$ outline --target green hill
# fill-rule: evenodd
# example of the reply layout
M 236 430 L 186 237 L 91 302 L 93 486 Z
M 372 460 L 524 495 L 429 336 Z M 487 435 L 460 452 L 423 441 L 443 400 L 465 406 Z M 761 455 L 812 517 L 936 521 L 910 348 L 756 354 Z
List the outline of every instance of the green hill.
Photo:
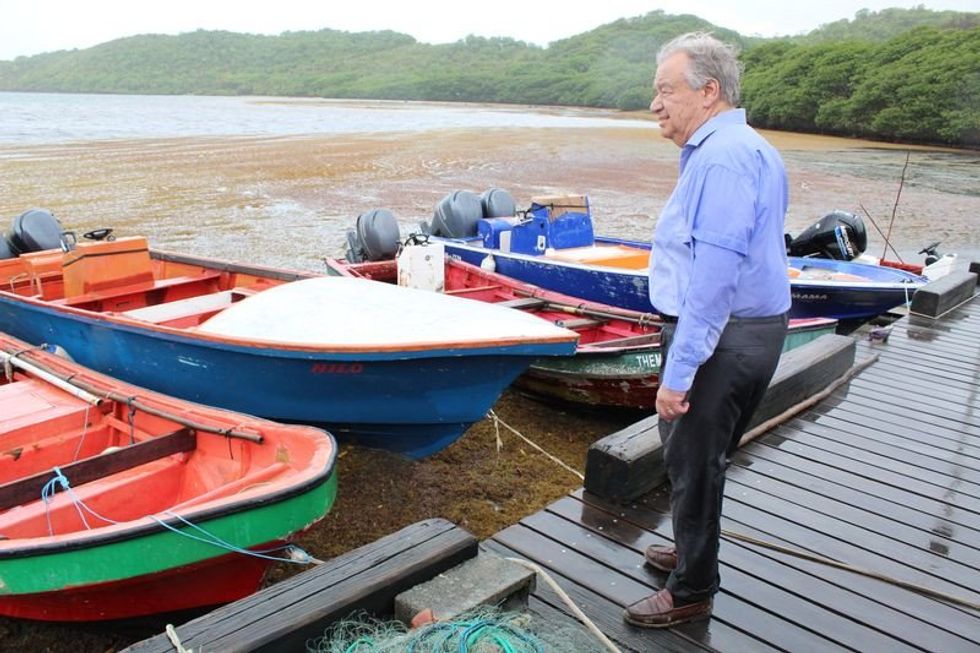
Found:
M 748 38 L 691 15 L 669 15 L 659 11 L 610 23 L 585 33 L 551 43 L 544 48 L 511 39 L 468 37 L 452 44 L 431 45 L 392 31 L 357 33 L 325 30 L 266 36 L 203 30 L 176 36 L 143 35 L 120 39 L 82 50 L 61 51 L 0 62 L 0 91 L 298 96 L 594 106 L 633 110 L 648 107 L 655 54 L 664 42 L 685 31 L 708 30 L 745 50 L 744 103 L 754 124 L 765 127 L 963 145 L 980 145 L 980 13 L 934 12 L 921 8 L 858 12 L 853 21 L 836 21 L 800 37 L 773 39 Z

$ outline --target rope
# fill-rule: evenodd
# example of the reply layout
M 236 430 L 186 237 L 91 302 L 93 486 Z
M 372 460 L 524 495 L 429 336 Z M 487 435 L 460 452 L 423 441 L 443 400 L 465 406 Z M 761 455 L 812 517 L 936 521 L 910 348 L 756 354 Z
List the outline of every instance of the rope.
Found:
M 498 417 L 492 409 L 486 415 L 493 420 L 495 427 L 499 423 L 554 462 L 560 466 L 573 474 L 583 481 L 585 478 L 583 474 L 547 451 L 512 427 Z M 498 452 L 500 446 L 499 433 L 498 429 Z
M 840 569 L 885 582 L 906 589 L 968 608 L 980 612 L 980 603 L 975 602 L 955 596 L 921 585 L 899 579 L 883 574 L 794 548 L 781 545 L 736 532 L 725 530 L 721 530 L 722 535 L 730 539 L 737 540 L 773 550 L 800 558 Z
M 89 424 L 89 415 L 91 407 L 91 403 L 87 403 L 83 419 L 83 430 L 77 446 L 72 458 L 72 462 L 78 461 L 77 460 L 87 435 L 87 432 Z
M 168 623 L 165 628 L 165 632 L 169 640 L 174 647 L 177 653 L 193 653 L 193 649 L 188 649 L 183 646 L 177 633 L 173 625 Z
M 272 561 L 296 564 L 322 564 L 323 561 L 316 559 L 298 546 L 291 544 L 260 550 L 250 550 L 230 543 L 180 515 L 168 510 L 160 512 L 182 523 L 204 536 L 198 536 L 184 531 L 172 525 L 155 515 L 147 515 L 147 517 L 173 533 L 198 542 L 224 549 L 228 551 Z M 121 523 L 98 513 L 77 496 L 59 467 L 54 468 L 55 477 L 43 486 L 41 496 L 44 503 L 48 522 L 49 535 L 54 535 L 48 510 L 48 503 L 54 495 L 56 485 L 60 485 L 72 501 L 86 530 L 92 529 L 82 511 L 111 525 L 120 525 Z M 287 557 L 281 557 L 266 555 L 278 551 L 285 551 Z
M 44 506 L 47 525 L 49 536 L 54 536 L 53 526 L 51 520 L 49 504 L 54 498 L 57 489 L 57 485 L 61 485 L 62 489 L 74 498 L 74 494 L 67 479 L 57 466 L 53 469 L 55 476 L 42 487 L 41 494 L 41 499 Z M 91 529 L 82 511 L 76 503 L 75 507 L 83 524 L 87 530 Z
M 510 557 L 506 559 L 530 569 L 540 576 L 559 596 L 570 609 L 573 613 L 599 640 L 611 653 L 621 653 L 619 648 L 587 617 L 568 595 L 544 569 L 535 563 L 523 559 Z

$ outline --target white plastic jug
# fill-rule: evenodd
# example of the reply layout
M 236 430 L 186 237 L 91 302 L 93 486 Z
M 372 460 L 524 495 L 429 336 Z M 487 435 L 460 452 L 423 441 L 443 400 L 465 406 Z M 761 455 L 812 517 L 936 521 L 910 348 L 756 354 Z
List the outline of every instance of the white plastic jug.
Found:
M 406 287 L 443 292 L 445 279 L 444 244 L 436 242 L 432 242 L 422 245 L 412 245 L 404 247 L 397 257 L 398 285 Z

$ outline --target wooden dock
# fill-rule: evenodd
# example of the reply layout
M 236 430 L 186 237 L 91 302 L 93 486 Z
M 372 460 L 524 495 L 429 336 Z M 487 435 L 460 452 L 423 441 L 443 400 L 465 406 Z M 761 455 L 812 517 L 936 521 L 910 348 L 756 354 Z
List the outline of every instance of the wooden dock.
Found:
M 937 320 L 912 317 L 893 323 L 887 343 L 861 337 L 857 359 L 880 358 L 816 406 L 744 447 L 733 458 L 726 484 L 723 529 L 828 558 L 980 604 L 980 300 L 976 299 Z M 531 559 L 546 568 L 596 624 L 625 651 L 980 651 L 980 611 L 934 598 L 889 583 L 729 537 L 723 538 L 720 552 L 722 583 L 711 620 L 660 631 L 637 629 L 622 622 L 623 607 L 659 589 L 666 577 L 642 565 L 644 547 L 672 540 L 669 502 L 662 486 L 640 499 L 621 506 L 580 490 L 495 535 L 483 545 L 499 553 Z M 540 582 L 530 607 L 548 618 L 567 611 L 545 584 Z

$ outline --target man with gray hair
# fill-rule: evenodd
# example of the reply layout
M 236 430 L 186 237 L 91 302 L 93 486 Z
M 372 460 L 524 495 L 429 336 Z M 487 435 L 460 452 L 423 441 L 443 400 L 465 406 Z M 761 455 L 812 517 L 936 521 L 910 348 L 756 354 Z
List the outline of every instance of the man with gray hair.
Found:
M 650 299 L 665 321 L 661 336 L 664 363 L 656 404 L 669 481 L 675 546 L 650 546 L 645 554 L 647 565 L 669 574 L 662 590 L 626 608 L 625 619 L 640 627 L 661 627 L 709 617 L 719 584 L 718 561 L 721 513 L 727 456 L 735 449 L 773 374 L 781 351 L 791 302 L 783 235 L 788 191 L 784 165 L 777 151 L 747 124 L 744 109 L 738 109 L 740 68 L 734 50 L 709 34 L 690 33 L 668 42 L 658 54 L 651 111 L 658 119 L 661 135 L 681 147 L 679 179 L 657 222 L 650 258 Z

